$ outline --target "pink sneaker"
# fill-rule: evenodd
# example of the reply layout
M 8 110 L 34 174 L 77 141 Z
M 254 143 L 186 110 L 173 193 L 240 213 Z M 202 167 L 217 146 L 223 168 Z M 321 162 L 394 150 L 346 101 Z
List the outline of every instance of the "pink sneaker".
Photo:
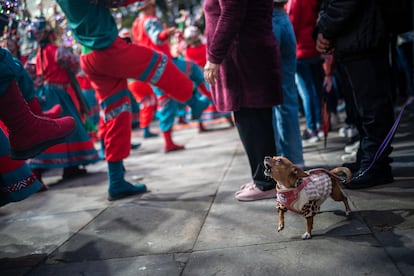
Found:
M 265 199 L 276 198 L 276 189 L 272 189 L 267 191 L 263 191 L 259 189 L 258 189 L 256 185 L 249 185 L 249 187 L 241 187 L 245 188 L 237 192 L 236 193 L 235 197 L 240 201 L 251 201 Z
M 255 186 L 255 183 L 253 182 L 248 182 L 250 183 L 243 184 L 240 188 L 238 192 L 236 192 L 236 194 L 240 192 L 245 189 Z

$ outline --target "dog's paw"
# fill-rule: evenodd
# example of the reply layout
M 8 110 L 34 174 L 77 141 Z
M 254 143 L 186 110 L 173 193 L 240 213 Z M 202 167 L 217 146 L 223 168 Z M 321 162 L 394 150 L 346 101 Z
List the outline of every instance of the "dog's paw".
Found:
M 284 225 L 279 225 L 278 228 L 278 232 L 282 231 L 284 229 Z
M 309 232 L 305 232 L 302 236 L 303 241 L 304 240 L 307 240 L 312 238 L 311 234 Z

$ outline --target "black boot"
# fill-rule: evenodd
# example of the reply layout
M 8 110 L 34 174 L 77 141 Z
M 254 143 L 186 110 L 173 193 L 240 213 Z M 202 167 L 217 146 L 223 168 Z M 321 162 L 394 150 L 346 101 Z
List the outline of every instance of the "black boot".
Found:
M 344 184 L 345 188 L 352 189 L 361 189 L 381 185 L 392 183 L 394 180 L 391 167 L 388 164 L 387 166 L 375 167 L 372 168 L 368 171 L 364 173 L 364 169 L 360 169 L 354 176 L 349 183 Z

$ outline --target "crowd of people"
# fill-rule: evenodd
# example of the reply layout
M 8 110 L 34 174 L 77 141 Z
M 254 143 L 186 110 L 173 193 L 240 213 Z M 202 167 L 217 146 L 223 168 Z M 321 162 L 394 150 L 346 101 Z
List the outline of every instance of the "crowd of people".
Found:
M 182 13 L 178 25 L 170 26 L 163 21 L 154 0 L 126 0 L 122 1 L 100 0 L 56 0 L 62 15 L 49 20 L 43 16 L 33 17 L 24 27 L 24 34 L 35 45 L 31 52 L 22 56 L 14 17 L 2 14 L 3 41 L 0 51 L 2 82 L 0 86 L 1 160 L 0 183 L 2 187 L 0 205 L 21 200 L 36 192 L 48 189 L 41 179 L 45 170 L 63 168 L 63 180 L 87 174 L 86 165 L 105 160 L 108 172 L 108 201 L 147 192 L 147 184 L 127 182 L 123 161 L 137 145 L 131 144 L 132 131 L 138 124 L 144 139 L 157 137 L 158 133 L 149 130 L 156 117 L 165 142 L 164 153 L 182 150 L 186 147 L 173 142 L 173 125 L 186 117 L 198 121 L 199 132 L 206 131 L 203 121 L 224 118 L 236 128 L 249 161 L 251 181 L 242 185 L 235 195 L 236 200 L 247 201 L 276 197 L 275 182 L 264 175 L 263 158 L 269 155 L 283 155 L 304 169 L 303 146 L 307 143 L 318 143 L 329 131 L 338 130 L 340 135 L 350 138 L 344 150 L 351 154 L 343 157 L 344 165 L 353 172 L 353 179 L 345 186 L 350 189 L 359 189 L 393 182 L 391 143 L 383 144 L 394 122 L 393 110 L 397 97 L 414 97 L 411 66 L 405 62 L 411 53 L 412 39 L 405 33 L 413 28 L 396 33 L 388 28 L 382 1 L 280 0 L 204 0 L 200 14 Z M 120 28 L 113 14 L 114 8 L 133 7 L 138 15 L 131 25 Z M 62 41 L 62 21 L 71 32 L 73 43 L 68 45 Z M 346 112 L 345 126 L 339 129 L 339 102 L 344 103 Z M 300 130 L 300 115 L 305 119 L 304 129 Z M 394 68 L 389 58 L 390 53 L 395 53 Z M 399 78 L 391 78 L 389 73 L 393 68 Z M 201 13 L 203 25 L 194 23 Z M 94 147 L 97 140 L 102 144 L 98 150 Z

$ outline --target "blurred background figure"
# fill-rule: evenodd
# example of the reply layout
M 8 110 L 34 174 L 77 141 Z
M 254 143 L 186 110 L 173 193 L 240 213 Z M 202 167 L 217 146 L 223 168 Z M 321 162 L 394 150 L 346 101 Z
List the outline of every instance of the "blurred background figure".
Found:
M 357 154 L 357 161 L 343 164 L 349 168 L 354 173 L 351 181 L 345 185 L 350 189 L 359 189 L 393 182 L 393 178 L 390 155 L 392 151 L 391 142 L 388 138 L 388 134 L 394 122 L 393 95 L 391 87 L 389 59 L 389 39 L 384 18 L 380 5 L 381 1 L 371 0 L 361 1 L 357 0 L 347 1 L 325 0 L 321 9 L 317 26 L 318 35 L 316 44 L 318 51 L 322 53 L 333 54 L 336 62 L 341 65 L 337 67 L 351 89 L 349 91 L 354 99 L 354 107 L 356 119 L 356 124 L 360 137 L 360 143 Z M 354 24 L 348 25 L 351 21 Z
M 0 84 L 0 119 L 6 126 L 8 131 L 10 146 L 10 158 L 24 160 L 34 156 L 51 146 L 62 142 L 73 130 L 75 126 L 75 120 L 71 117 L 67 117 L 56 119 L 51 119 L 41 116 L 36 116 L 32 111 L 23 96 L 22 90 L 28 96 L 33 95 L 33 84 L 28 73 L 23 67 L 19 59 L 13 56 L 9 50 L 0 48 L 0 76 L 2 80 Z M 13 12 L 10 9 L 9 12 L 0 14 L 0 29 L 3 33 L 4 28 L 9 25 L 9 17 L 6 15 Z M 6 4 L 1 2 L 2 11 L 6 10 L 3 4 Z M 17 85 L 19 80 L 21 86 Z
M 199 78 L 195 78 L 194 71 L 191 64 L 185 64 L 182 60 L 172 57 L 170 45 L 170 39 L 179 31 L 174 27 L 169 27 L 165 28 L 161 21 L 157 16 L 157 8 L 154 0 L 146 0 L 137 2 L 137 10 L 140 14 L 135 20 L 132 27 L 132 40 L 133 42 L 166 55 L 194 84 L 194 89 L 191 99 L 184 103 L 191 108 L 191 119 L 199 119 L 202 113 L 207 107 L 209 103 L 208 99 L 200 94 L 198 87 L 204 85 L 203 81 Z M 172 138 L 173 127 L 178 110 L 182 104 L 176 101 L 155 85 L 153 86 L 154 92 L 157 96 L 158 108 L 158 116 L 165 143 L 164 150 L 167 153 L 172 151 L 183 150 L 185 147 L 174 142 Z M 172 77 L 171 82 L 175 81 Z
M 279 43 L 281 59 L 281 78 L 283 97 L 283 103 L 273 107 L 273 121 L 275 136 L 275 142 L 277 151 L 277 155 L 285 156 L 295 164 L 304 167 L 305 165 L 300 131 L 299 118 L 299 104 L 297 90 L 295 82 L 296 62 L 296 41 L 293 28 L 285 9 L 285 5 L 289 0 L 273 0 L 274 4 L 272 23 L 273 23 L 273 31 Z
M 87 113 L 89 109 L 84 99 L 78 83 L 77 84 L 76 75 L 80 68 L 79 57 L 71 52 L 68 48 L 56 44 L 57 37 L 55 31 L 50 22 L 43 18 L 39 17 L 32 20 L 31 35 L 35 38 L 38 43 L 38 47 L 36 57 L 36 75 L 43 80 L 42 85 L 37 89 L 37 93 L 42 110 L 48 110 L 58 103 L 62 108 L 62 115 L 70 115 L 76 120 L 76 127 L 74 133 L 66 139 L 64 143 L 49 148 L 35 157 L 26 161 L 34 172 L 39 180 L 42 180 L 42 174 L 45 170 L 50 169 L 63 168 L 63 179 L 67 179 L 83 175 L 87 172 L 84 166 L 100 161 L 98 154 L 90 137 L 84 128 L 81 113 Z
M 295 77 L 298 91 L 302 102 L 306 124 L 306 128 L 303 130 L 302 139 L 308 142 L 316 142 L 320 140 L 322 123 L 321 103 L 322 87 L 324 74 L 322 66 L 323 62 L 321 55 L 316 49 L 316 45 L 313 37 L 313 33 L 320 8 L 320 0 L 290 0 L 287 6 L 287 11 L 295 32 L 296 38 L 296 45 L 297 65 Z

